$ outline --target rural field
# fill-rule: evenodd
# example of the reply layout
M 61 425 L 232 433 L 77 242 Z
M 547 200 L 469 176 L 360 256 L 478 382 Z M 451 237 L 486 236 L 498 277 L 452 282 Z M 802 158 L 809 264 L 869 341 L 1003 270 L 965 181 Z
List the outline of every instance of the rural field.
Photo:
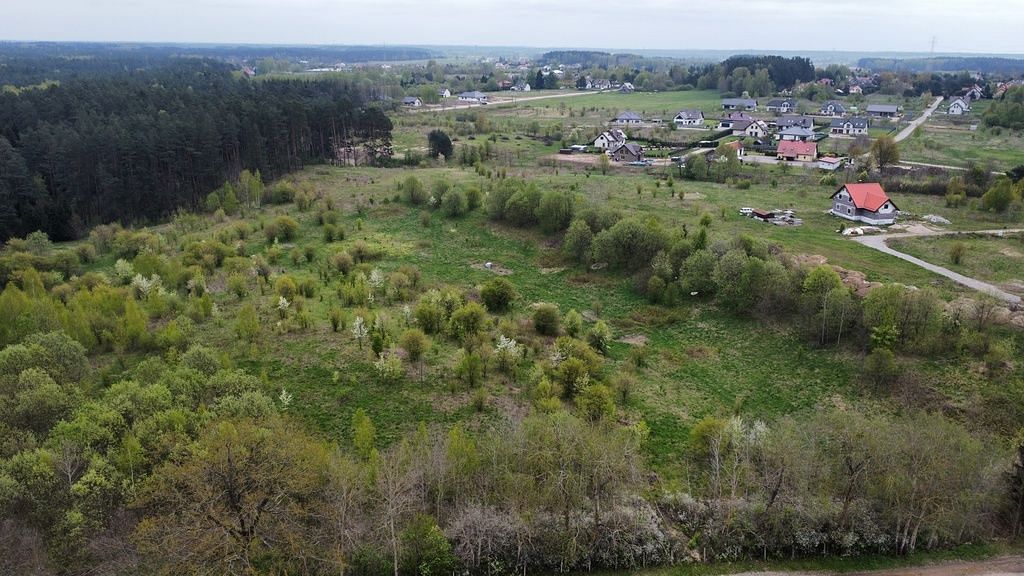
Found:
M 1020 154 L 1024 88 L 963 73 L 913 73 L 881 60 L 879 72 L 792 55 L 733 55 L 719 62 L 595 51 L 403 46 L 109 45 L 0 42 L 0 478 L 0 573 L 44 576 L 204 574 L 397 576 L 571 574 L 686 576 L 783 570 L 799 575 L 886 569 L 880 576 L 906 576 L 920 562 L 929 576 L 1017 570 L 1024 523 L 1024 312 L 1013 295 L 1024 291 L 1024 171 Z M 824 138 L 830 120 L 817 117 L 815 132 L 771 120 L 766 101 L 794 93 L 803 114 L 836 97 L 853 113 L 870 104 L 902 105 L 905 119 L 876 122 L 858 138 Z M 715 131 L 724 96 L 758 94 L 761 122 Z M 1008 97 L 977 103 L 970 117 L 920 116 L 949 94 L 987 95 L 1005 87 Z M 572 87 L 596 80 L 634 84 L 637 92 L 578 92 Z M 699 129 L 675 129 L 675 112 L 697 108 L 707 120 Z M 1012 68 L 1005 58 L 976 57 L 963 66 Z M 966 172 L 909 165 L 913 161 L 972 165 Z M 625 110 L 643 117 L 610 131 Z

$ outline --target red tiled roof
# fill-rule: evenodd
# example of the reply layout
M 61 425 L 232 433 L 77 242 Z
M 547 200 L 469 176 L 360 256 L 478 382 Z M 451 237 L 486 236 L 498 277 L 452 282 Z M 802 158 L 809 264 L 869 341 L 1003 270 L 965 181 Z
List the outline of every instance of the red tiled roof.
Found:
M 817 155 L 817 144 L 812 142 L 788 141 L 781 141 L 778 145 L 778 154 L 788 157 L 793 156 L 807 155 L 813 158 Z
M 879 183 L 850 183 L 843 186 L 849 193 L 854 205 L 858 208 L 865 209 L 871 211 L 877 211 L 887 202 L 891 201 Z

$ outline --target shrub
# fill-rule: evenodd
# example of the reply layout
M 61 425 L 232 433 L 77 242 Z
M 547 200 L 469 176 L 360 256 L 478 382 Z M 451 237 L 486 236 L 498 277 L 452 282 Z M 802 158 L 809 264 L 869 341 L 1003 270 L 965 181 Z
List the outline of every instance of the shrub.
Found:
M 607 355 L 609 346 L 612 339 L 612 335 L 609 326 L 602 320 L 598 320 L 588 333 L 587 338 L 588 344 L 595 350 L 603 355 Z
M 290 301 L 293 300 L 298 291 L 298 286 L 294 279 L 288 275 L 280 275 L 275 281 L 275 292 L 278 296 L 283 297 Z
M 593 238 L 593 234 L 589 225 L 584 220 L 574 220 L 569 226 L 564 238 L 563 247 L 563 253 L 569 258 L 577 262 L 584 262 L 590 251 Z
M 960 265 L 967 250 L 967 245 L 962 242 L 956 242 L 949 248 L 949 257 L 951 262 L 956 265 Z
M 290 217 L 281 215 L 276 218 L 264 227 L 264 232 L 267 242 L 282 241 L 290 241 L 295 238 L 298 228 L 298 223 Z
M 421 205 L 427 200 L 427 194 L 422 182 L 414 176 L 411 175 L 406 178 L 401 187 L 401 193 L 404 200 L 409 203 L 416 206 Z
M 465 193 L 461 190 L 456 188 L 451 190 L 444 194 L 441 203 L 442 210 L 448 217 L 459 217 L 465 214 L 468 210 L 468 202 Z
M 453 312 L 450 319 L 449 328 L 451 335 L 457 338 L 462 338 L 471 336 L 482 330 L 487 318 L 486 310 L 479 303 L 473 302 L 468 302 Z
M 542 195 L 534 186 L 529 186 L 524 189 L 517 192 L 510 197 L 507 202 L 504 209 L 505 219 L 514 225 L 520 227 L 526 227 L 537 223 L 537 211 Z
M 536 217 L 540 224 L 542 230 L 548 234 L 566 229 L 572 221 L 574 205 L 572 193 L 554 190 L 543 193 L 536 209 Z
M 480 294 L 482 300 L 489 311 L 497 313 L 506 311 L 510 306 L 517 296 L 514 287 L 507 279 L 499 277 L 487 282 L 483 287 Z
M 567 334 L 575 338 L 579 337 L 583 328 L 583 318 L 581 314 L 574 309 L 571 309 L 565 316 L 564 321 L 565 329 Z
M 577 394 L 576 399 L 576 404 L 581 413 L 590 421 L 598 421 L 607 418 L 613 417 L 615 413 L 615 405 L 611 389 L 602 384 L 590 384 Z
M 533 320 L 534 328 L 538 334 L 550 336 L 557 336 L 560 330 L 560 314 L 556 305 L 544 303 L 537 306 L 533 315 Z
M 350 272 L 354 265 L 354 261 L 351 255 L 346 251 L 340 251 L 333 254 L 330 258 L 330 262 L 333 268 L 342 274 L 346 275 Z

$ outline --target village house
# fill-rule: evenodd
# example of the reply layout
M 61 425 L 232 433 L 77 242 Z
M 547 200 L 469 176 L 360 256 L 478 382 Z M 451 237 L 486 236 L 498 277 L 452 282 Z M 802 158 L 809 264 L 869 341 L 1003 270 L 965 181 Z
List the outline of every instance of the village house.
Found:
M 522 81 L 520 81 L 514 85 L 510 89 L 511 91 L 522 92 L 528 92 L 532 90 L 530 84 Z
M 421 107 L 423 104 L 422 100 L 418 97 L 412 96 L 408 96 L 403 98 L 402 103 L 403 106 L 416 107 Z
M 723 111 L 724 110 L 739 110 L 756 111 L 758 104 L 756 99 L 744 98 L 726 98 L 721 101 Z
M 883 104 L 873 104 L 868 106 L 866 110 L 869 116 L 873 116 L 887 118 L 893 118 L 899 115 L 901 107 L 897 105 Z
M 863 94 L 863 88 L 859 85 L 851 85 L 848 90 L 850 95 L 859 94 L 857 95 Z
M 733 134 L 747 136 L 754 138 L 765 138 L 768 134 L 768 126 L 763 120 L 753 120 L 741 130 L 738 130 L 738 126 L 734 126 Z
M 470 91 L 468 92 L 464 92 L 459 95 L 459 101 L 465 102 L 476 103 L 486 103 L 488 99 L 487 95 L 481 92 L 477 91 Z
M 598 135 L 593 144 L 594 147 L 603 150 L 607 151 L 612 149 L 623 143 L 625 143 L 627 139 L 625 133 L 621 130 L 617 129 L 614 129 L 603 132 L 602 134 Z
M 822 104 L 819 111 L 821 115 L 830 116 L 844 116 L 846 113 L 846 108 L 842 103 L 835 100 L 829 100 Z
M 716 130 L 734 129 L 734 125 L 738 122 L 752 122 L 754 118 L 744 112 L 732 112 L 727 115 L 722 117 L 716 127 Z M 744 124 L 743 126 L 744 130 L 749 124 Z
M 965 89 L 964 98 L 968 103 L 974 101 L 982 99 L 984 91 L 982 87 L 977 84 L 970 87 Z
M 796 110 L 797 106 L 797 100 L 790 98 L 784 99 L 773 99 L 767 102 L 766 108 L 768 112 L 788 113 Z
M 610 80 L 606 79 L 594 79 L 591 84 L 592 88 L 596 90 L 607 90 L 611 88 L 611 84 Z
M 841 158 L 828 156 L 829 157 L 822 157 L 818 159 L 818 168 L 827 171 L 835 171 L 842 167 L 846 159 Z
M 624 111 L 612 120 L 613 123 L 618 124 L 642 124 L 642 117 L 634 111 Z
M 815 136 L 815 132 L 809 129 L 797 126 L 795 126 L 779 131 L 777 138 L 782 141 L 794 141 L 805 142 Z
M 449 89 L 445 88 L 441 88 L 438 92 L 438 96 L 441 98 L 448 98 L 452 96 L 451 92 Z
M 850 220 L 863 222 L 872 225 L 889 225 L 895 223 L 898 210 L 879 183 L 850 183 L 840 187 L 831 197 L 832 205 L 830 212 L 834 215 Z
M 961 97 L 956 97 L 949 105 L 947 110 L 949 115 L 963 115 L 970 111 L 971 107 L 968 101 Z
M 611 150 L 608 153 L 612 160 L 618 162 L 633 162 L 643 160 L 643 148 L 639 145 L 635 143 L 621 143 Z
M 782 130 L 794 127 L 799 127 L 809 129 L 813 129 L 814 123 L 812 118 L 804 116 L 783 116 L 773 121 L 769 120 L 769 126 L 773 127 L 777 130 Z
M 702 110 L 691 109 L 678 112 L 673 121 L 677 127 L 690 126 L 698 126 L 703 127 L 704 123 L 704 116 Z
M 864 135 L 868 134 L 869 122 L 867 118 L 841 118 L 832 120 L 830 124 L 830 133 L 838 135 Z
M 632 93 L 635 91 L 635 87 L 629 82 L 624 82 L 619 88 L 619 93 Z
M 817 144 L 812 142 L 790 141 L 781 141 L 778 146 L 777 153 L 777 159 L 787 161 L 814 162 L 817 157 Z

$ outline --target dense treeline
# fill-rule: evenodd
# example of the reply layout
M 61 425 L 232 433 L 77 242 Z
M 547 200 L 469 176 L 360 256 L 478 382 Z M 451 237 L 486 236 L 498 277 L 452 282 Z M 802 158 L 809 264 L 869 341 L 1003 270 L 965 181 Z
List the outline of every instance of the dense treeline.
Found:
M 985 74 L 1002 74 L 1015 75 L 1024 73 L 1024 60 L 1013 58 L 989 57 L 933 57 L 929 58 L 896 59 L 886 58 L 863 58 L 858 61 L 858 67 L 878 71 L 917 72 L 955 72 L 970 71 Z
M 92 224 L 119 220 L 134 222 L 163 218 L 179 207 L 197 207 L 206 194 L 247 168 L 272 177 L 303 167 L 305 163 L 326 161 L 339 156 L 337 148 L 363 147 L 348 156 L 380 160 L 390 155 L 391 122 L 379 109 L 364 107 L 356 93 L 343 81 L 271 81 L 254 83 L 233 78 L 229 65 L 206 60 L 176 60 L 151 70 L 75 78 L 47 88 L 0 94 L 0 239 L 42 230 L 57 240 L 78 237 Z
M 983 115 L 983 119 L 986 125 L 1003 127 L 1018 130 L 1024 129 L 1024 87 L 1016 87 L 1009 90 L 998 100 L 992 103 Z

